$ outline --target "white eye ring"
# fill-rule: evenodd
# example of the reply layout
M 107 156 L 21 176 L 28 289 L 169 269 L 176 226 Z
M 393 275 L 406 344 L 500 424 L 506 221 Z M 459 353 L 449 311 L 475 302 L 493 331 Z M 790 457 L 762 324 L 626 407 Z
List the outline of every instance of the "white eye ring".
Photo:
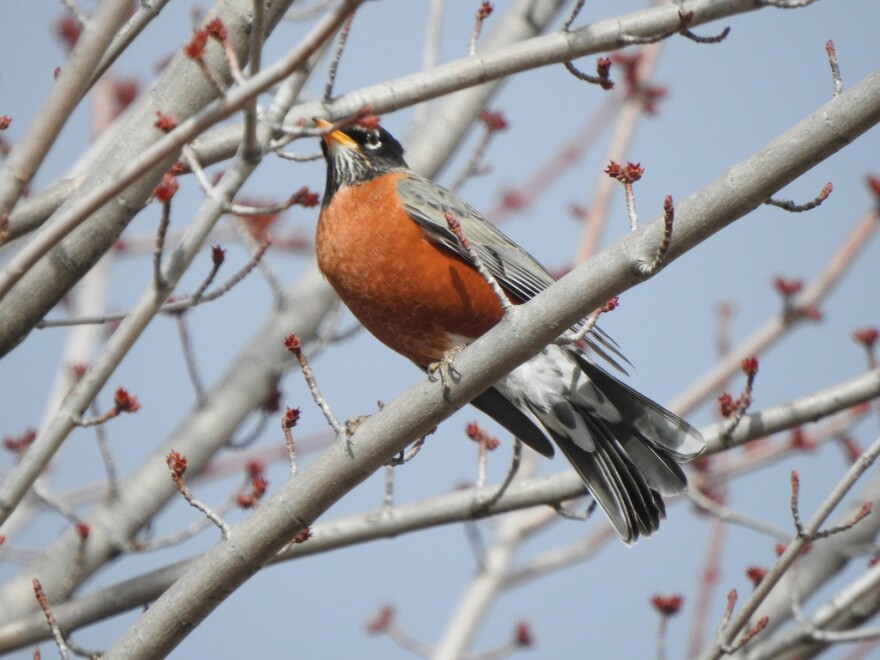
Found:
M 378 149 L 381 145 L 381 140 L 379 136 L 376 132 L 368 132 L 367 135 L 366 142 L 365 146 L 369 149 Z

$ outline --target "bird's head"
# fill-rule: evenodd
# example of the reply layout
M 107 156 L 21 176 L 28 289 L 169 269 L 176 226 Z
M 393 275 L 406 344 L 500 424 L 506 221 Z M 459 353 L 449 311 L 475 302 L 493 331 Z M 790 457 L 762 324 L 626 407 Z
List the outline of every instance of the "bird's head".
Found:
M 325 205 L 337 190 L 345 186 L 363 183 L 389 172 L 408 171 L 408 167 L 403 157 L 403 146 L 387 131 L 381 127 L 368 127 L 356 124 L 346 128 L 330 130 L 322 136 L 321 146 L 327 165 L 327 182 L 324 197 Z M 332 124 L 324 119 L 313 118 L 315 125 L 320 128 L 331 128 Z

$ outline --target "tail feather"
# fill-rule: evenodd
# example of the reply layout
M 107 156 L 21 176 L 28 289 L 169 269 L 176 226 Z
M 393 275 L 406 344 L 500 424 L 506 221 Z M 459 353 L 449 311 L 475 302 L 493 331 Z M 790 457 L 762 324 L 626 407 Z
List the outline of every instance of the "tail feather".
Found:
M 560 449 L 581 477 L 623 541 L 631 545 L 640 536 L 648 536 L 657 530 L 665 515 L 665 506 L 659 494 L 649 486 L 637 467 L 630 461 L 617 443 L 598 442 L 596 452 L 584 452 L 567 437 L 556 437 Z
M 701 434 L 691 425 L 676 415 L 660 406 L 613 376 L 578 353 L 571 353 L 584 373 L 595 387 L 619 412 L 622 420 L 648 444 L 656 446 L 679 461 L 689 461 L 701 453 L 705 447 Z
M 578 353 L 555 346 L 551 346 L 497 383 L 493 390 L 521 413 L 515 425 L 510 424 L 510 416 L 497 420 L 530 445 L 537 444 L 546 452 L 545 442 L 535 442 L 536 435 L 553 441 L 579 474 L 623 541 L 631 543 L 656 531 L 666 514 L 662 497 L 681 493 L 687 489 L 686 475 L 677 463 L 695 458 L 704 448 L 701 434 L 689 424 L 624 384 Z

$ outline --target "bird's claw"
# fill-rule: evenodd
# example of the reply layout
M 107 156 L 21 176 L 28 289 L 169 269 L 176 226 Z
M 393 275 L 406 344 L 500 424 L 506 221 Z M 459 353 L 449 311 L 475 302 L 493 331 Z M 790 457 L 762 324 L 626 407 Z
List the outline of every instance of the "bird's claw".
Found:
M 429 380 L 435 382 L 439 379 L 441 383 L 445 399 L 450 402 L 450 384 L 458 382 L 461 378 L 461 373 L 454 367 L 453 363 L 454 357 L 465 348 L 466 344 L 460 344 L 450 349 L 444 353 L 440 360 L 429 365 L 427 369 Z
M 345 426 L 346 431 L 349 436 L 352 436 L 360 425 L 370 418 L 373 415 L 361 415 L 357 417 L 346 421 Z

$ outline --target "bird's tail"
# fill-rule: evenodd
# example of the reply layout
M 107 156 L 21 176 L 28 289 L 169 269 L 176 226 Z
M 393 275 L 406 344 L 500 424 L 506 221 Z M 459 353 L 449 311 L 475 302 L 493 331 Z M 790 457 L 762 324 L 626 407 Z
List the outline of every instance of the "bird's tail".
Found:
M 589 381 L 582 383 L 570 401 L 583 421 L 590 437 L 585 439 L 573 433 L 566 435 L 553 432 L 553 439 L 582 478 L 611 521 L 620 537 L 627 543 L 632 543 L 641 535 L 647 536 L 656 531 L 666 512 L 662 496 L 676 495 L 687 490 L 687 479 L 678 463 L 693 459 L 705 449 L 702 437 L 694 427 L 632 389 L 580 355 L 574 354 Z
M 705 447 L 702 437 L 694 427 L 618 380 L 579 353 L 554 347 L 538 358 L 520 367 L 522 380 L 541 381 L 552 367 L 557 380 L 562 374 L 563 390 L 556 389 L 555 396 L 546 396 L 546 387 L 512 386 L 510 382 L 501 381 L 495 388 L 527 419 L 532 429 L 514 429 L 495 411 L 487 411 L 527 443 L 533 445 L 526 436 L 540 435 L 553 441 L 580 475 L 624 542 L 631 543 L 656 531 L 666 512 L 662 497 L 678 494 L 687 489 L 687 479 L 679 464 L 698 456 Z M 547 444 L 544 440 L 537 449 L 546 455 Z

